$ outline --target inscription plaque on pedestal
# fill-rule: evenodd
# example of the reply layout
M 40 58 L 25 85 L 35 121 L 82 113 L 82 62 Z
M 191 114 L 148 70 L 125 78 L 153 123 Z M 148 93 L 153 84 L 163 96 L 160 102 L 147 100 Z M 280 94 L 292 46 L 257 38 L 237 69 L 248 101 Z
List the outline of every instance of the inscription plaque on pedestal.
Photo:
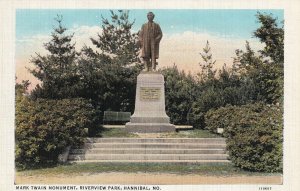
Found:
M 162 88 L 156 87 L 141 87 L 140 90 L 140 100 L 143 101 L 158 101 L 160 99 L 161 89 Z

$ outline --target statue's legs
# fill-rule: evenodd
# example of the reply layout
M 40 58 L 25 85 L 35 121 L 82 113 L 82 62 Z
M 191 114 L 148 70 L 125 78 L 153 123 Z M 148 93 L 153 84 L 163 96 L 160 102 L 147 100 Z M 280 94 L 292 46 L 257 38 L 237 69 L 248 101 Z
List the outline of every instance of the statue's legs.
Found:
M 154 42 L 149 42 L 150 46 L 149 49 L 150 47 L 150 56 L 149 54 L 144 56 L 143 59 L 143 63 L 145 66 L 145 71 L 155 71 L 156 69 L 156 64 L 157 66 L 155 55 L 155 46 Z
M 150 60 L 148 60 L 147 65 L 147 71 L 152 71 L 151 64 Z
M 150 58 L 146 57 L 143 57 L 143 59 L 145 67 L 145 71 L 151 71 L 152 70 L 151 65 Z
M 155 57 L 151 59 L 151 63 L 152 69 L 154 72 L 156 69 L 156 61 Z
M 151 42 L 151 70 L 155 71 L 156 69 L 156 65 L 155 50 L 155 46 L 154 42 Z

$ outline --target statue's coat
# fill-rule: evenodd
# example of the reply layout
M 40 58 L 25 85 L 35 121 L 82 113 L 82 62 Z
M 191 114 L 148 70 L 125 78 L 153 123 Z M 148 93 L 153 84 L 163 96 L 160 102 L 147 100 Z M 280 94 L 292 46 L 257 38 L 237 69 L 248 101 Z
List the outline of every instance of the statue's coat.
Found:
M 140 32 L 139 33 L 139 40 L 141 44 L 142 48 L 141 46 L 142 51 L 141 53 L 141 57 L 146 58 L 151 58 L 151 47 L 155 49 L 152 50 L 154 50 L 155 58 L 158 59 L 159 57 L 159 44 L 162 37 L 162 32 L 160 26 L 156 23 L 153 22 L 151 23 L 150 22 L 143 24 L 143 25 Z M 152 24 L 152 28 L 150 25 Z

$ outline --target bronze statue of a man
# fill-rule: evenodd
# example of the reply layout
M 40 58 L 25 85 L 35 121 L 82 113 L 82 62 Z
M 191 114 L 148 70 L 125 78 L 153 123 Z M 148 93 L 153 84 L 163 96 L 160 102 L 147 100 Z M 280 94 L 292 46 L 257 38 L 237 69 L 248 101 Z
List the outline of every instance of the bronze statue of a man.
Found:
M 153 22 L 154 17 L 155 15 L 151 12 L 147 13 L 148 23 L 143 24 L 143 25 L 139 33 L 139 40 L 141 47 L 141 56 L 145 65 L 146 71 L 151 71 L 156 70 L 156 66 L 157 64 L 156 59 L 158 59 L 159 55 L 159 44 L 162 37 L 162 32 L 160 27 L 157 23 Z

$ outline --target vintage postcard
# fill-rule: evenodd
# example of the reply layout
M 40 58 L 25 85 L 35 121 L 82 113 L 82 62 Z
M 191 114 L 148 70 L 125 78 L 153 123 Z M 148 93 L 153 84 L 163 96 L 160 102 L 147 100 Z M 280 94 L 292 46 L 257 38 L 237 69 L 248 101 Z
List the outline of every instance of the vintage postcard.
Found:
M 298 125 L 298 74 L 297 55 L 299 39 L 297 32 L 299 21 L 299 2 L 291 1 L 177 1 L 33 1 L 1 2 L 1 178 L 1 190 L 205 190 L 297 190 L 299 186 L 299 153 L 297 149 Z

